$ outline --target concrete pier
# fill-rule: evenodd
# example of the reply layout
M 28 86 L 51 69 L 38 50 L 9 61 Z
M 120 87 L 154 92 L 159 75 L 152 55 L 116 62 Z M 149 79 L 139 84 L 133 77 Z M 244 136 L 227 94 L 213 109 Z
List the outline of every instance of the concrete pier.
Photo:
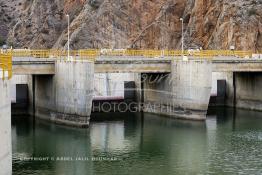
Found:
M 168 115 L 175 118 L 187 119 L 198 120 L 205 120 L 209 101 L 211 92 L 212 80 L 212 66 L 211 62 L 207 61 L 172 61 L 172 70 L 171 74 L 163 74 L 159 76 L 158 81 L 152 81 L 152 78 L 144 83 L 144 91 L 145 107 L 144 112 L 150 112 L 160 114 Z M 152 76 L 158 76 L 157 74 Z
M 208 61 L 204 60 L 202 61 L 188 61 L 190 62 L 176 61 L 172 62 L 172 78 L 173 80 L 172 91 L 174 95 L 173 98 L 174 107 L 178 112 L 177 116 L 183 118 L 193 119 L 200 120 L 206 120 L 206 114 L 210 97 L 212 84 L 212 63 Z
M 262 95 L 260 91 L 261 91 L 262 85 L 261 80 L 262 82 L 262 73 L 260 72 L 213 72 L 213 88 L 212 93 L 215 94 L 217 93 L 217 81 L 220 80 L 224 80 L 226 83 L 225 93 L 226 93 L 224 102 L 223 106 L 235 107 L 240 108 L 252 110 L 262 111 Z M 216 105 L 222 105 L 218 103 L 217 103 Z
M 216 106 L 224 106 L 233 107 L 234 105 L 234 91 L 233 76 L 233 72 L 213 72 L 212 75 L 212 92 L 211 92 L 216 99 Z M 225 99 L 221 102 L 217 99 L 219 95 L 218 93 L 219 89 L 220 88 L 220 90 L 225 91 Z M 225 89 L 221 89 L 221 88 L 222 87 L 218 87 L 218 81 L 222 81 L 221 80 L 226 82 L 226 86 Z
M 89 118 L 91 114 L 92 102 L 93 97 L 94 93 L 94 64 L 91 62 L 73 61 L 75 62 L 56 62 L 56 87 L 57 91 L 56 96 L 56 112 L 57 110 L 56 116 L 51 117 L 59 122 L 66 122 L 70 124 L 76 124 L 82 126 L 89 125 Z
M 91 113 L 92 102 L 94 91 L 94 63 L 87 61 L 75 61 L 71 62 L 61 61 L 57 61 L 56 64 L 55 75 L 33 75 L 33 85 L 35 82 L 35 116 L 40 118 L 49 120 L 53 121 L 57 123 L 81 127 L 87 127 L 89 124 L 89 120 Z
M 252 72 L 254 73 L 248 72 L 243 72 L 239 73 L 235 73 L 235 97 L 235 102 L 236 107 L 241 108 L 262 111 L 262 95 L 261 91 L 262 87 L 262 73 L 256 72 L 258 73 Z
M 4 80 L 0 79 L 0 129 L 0 140 L 1 138 L 0 145 L 0 174 L 3 175 L 11 175 L 12 173 L 12 161 L 11 132 L 11 100 L 10 93 L 9 80 Z

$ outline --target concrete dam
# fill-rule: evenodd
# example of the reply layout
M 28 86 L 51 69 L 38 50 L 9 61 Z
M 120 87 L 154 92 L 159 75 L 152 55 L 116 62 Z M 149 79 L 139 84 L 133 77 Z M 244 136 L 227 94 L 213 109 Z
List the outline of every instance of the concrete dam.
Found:
M 211 94 L 211 90 L 217 80 L 226 80 L 226 85 L 222 96 L 224 105 L 260 110 L 260 100 L 259 95 L 254 93 L 262 86 L 259 84 L 260 74 L 255 74 L 251 72 L 260 72 L 262 69 L 262 61 L 257 58 L 251 58 L 252 53 L 241 51 L 226 51 L 222 52 L 214 51 L 202 51 L 198 53 L 182 53 L 179 51 L 141 51 L 133 50 L 109 51 L 103 53 L 92 50 L 80 51 L 74 51 L 68 59 L 62 52 L 44 51 L 17 50 L 12 52 L 12 73 L 15 75 L 25 75 L 29 76 L 28 86 L 29 106 L 29 113 L 39 118 L 49 120 L 58 123 L 81 127 L 88 126 L 92 108 L 92 103 L 94 96 L 94 73 L 134 73 L 137 75 L 135 81 L 136 96 L 138 101 L 143 103 L 143 111 L 153 113 L 167 115 L 174 118 L 197 120 L 205 120 Z M 154 81 L 146 77 L 161 77 Z M 187 56 L 187 60 L 181 60 L 181 57 Z
M 55 61 L 55 72 L 51 74 L 34 74 L 32 75 L 31 85 L 29 85 L 29 96 L 31 96 L 32 105 L 31 106 L 31 112 L 40 118 L 51 120 L 55 122 L 78 126 L 88 126 L 91 113 L 92 102 L 94 94 L 94 82 L 95 66 L 94 62 L 86 61 Z M 211 62 L 207 61 L 191 61 L 187 62 L 179 61 L 174 61 L 172 64 L 172 73 L 166 73 L 162 80 L 153 83 L 148 79 L 143 80 L 143 84 L 138 76 L 136 83 L 136 91 L 143 91 L 143 100 L 144 104 L 149 104 L 160 107 L 151 111 L 150 107 L 144 109 L 145 112 L 152 112 L 161 113 L 172 116 L 197 120 L 204 120 L 208 105 L 211 89 Z M 151 76 L 163 73 L 149 73 L 145 72 L 139 77 L 144 77 L 145 74 Z M 163 105 L 166 107 L 172 107 L 172 111 L 167 110 L 165 114 L 163 110 Z M 194 78 L 194 74 L 200 75 Z M 188 71 L 191 67 L 193 71 Z M 137 92 L 137 94 L 141 94 L 141 92 Z M 141 90 L 141 83 L 143 87 Z
M 251 83 L 247 82 L 260 77 L 256 72 L 262 71 L 262 61 L 259 59 L 252 59 L 250 52 L 245 52 L 237 51 L 233 53 L 229 51 L 219 53 L 211 51 L 203 51 L 197 54 L 185 53 L 187 60 L 181 60 L 181 52 L 145 51 L 108 51 L 103 53 L 91 50 L 72 52 L 70 59 L 60 53 L 49 51 L 37 51 L 19 50 L 13 52 L 12 69 L 14 75 L 29 75 L 28 85 L 29 107 L 29 113 L 34 115 L 39 118 L 50 120 L 58 123 L 82 127 L 88 126 L 92 109 L 92 102 L 94 98 L 94 74 L 99 73 L 132 73 L 136 74 L 134 80 L 137 101 L 143 103 L 142 111 L 153 113 L 161 114 L 176 118 L 196 120 L 205 120 L 211 94 L 213 90 L 217 80 L 226 80 L 226 86 L 224 87 L 223 100 L 224 105 L 241 107 L 260 110 L 259 104 L 259 99 L 253 100 L 258 96 L 251 91 L 254 87 L 261 85 L 257 82 Z M 156 81 L 152 81 L 152 77 L 156 77 Z
M 58 123 L 62 123 L 79 126 L 88 126 L 91 113 L 92 101 L 94 93 L 94 73 L 111 73 L 97 70 L 107 70 L 99 66 L 107 66 L 104 64 L 98 64 L 88 61 L 54 61 L 54 70 L 46 74 L 32 74 L 32 90 L 29 90 L 29 94 L 32 94 L 32 102 L 33 113 L 38 117 L 54 121 Z M 153 105 L 155 109 L 150 109 L 150 106 L 144 105 L 144 112 L 152 112 L 161 113 L 175 117 L 185 118 L 197 120 L 204 120 L 208 105 L 211 89 L 211 62 L 206 60 L 192 61 L 185 62 L 177 60 L 170 63 L 172 68 L 170 73 L 163 69 L 158 69 L 162 72 L 152 72 L 148 69 L 131 67 L 134 65 L 143 67 L 148 66 L 147 63 L 139 63 L 142 65 L 132 64 L 126 64 L 125 73 L 127 68 L 136 73 L 140 73 L 140 77 L 145 74 L 150 75 L 163 74 L 166 76 L 161 80 L 152 84 L 149 79 L 143 81 L 143 87 L 141 90 L 141 80 L 137 79 L 136 83 L 137 91 L 143 91 L 143 103 Z M 113 71 L 117 71 L 119 73 L 124 72 L 113 63 L 111 63 Z M 153 68 L 159 63 L 155 62 Z M 17 74 L 15 70 L 13 74 Z M 197 78 L 194 74 L 198 74 Z M 165 112 L 164 108 L 167 108 Z
M 143 112 L 161 114 L 175 118 L 194 120 L 205 120 L 211 94 L 215 94 L 216 98 L 217 104 L 227 106 L 237 107 L 261 111 L 262 97 L 260 91 L 262 87 L 262 61 L 258 58 L 253 58 L 249 53 L 239 52 L 238 54 L 230 52 L 219 53 L 215 52 L 192 55 L 188 54 L 186 60 L 181 59 L 182 54 L 164 55 L 160 52 L 139 51 L 125 54 L 121 53 L 113 53 L 98 55 L 92 51 L 88 51 L 87 59 L 81 52 L 69 58 L 65 56 L 57 55 L 44 51 L 21 51 L 13 51 L 11 55 L 9 52 L 0 54 L 0 95 L 1 99 L 0 104 L 0 133 L 1 137 L 0 152 L 0 169 L 6 171 L 2 174 L 11 174 L 12 170 L 11 163 L 12 159 L 11 148 L 11 91 L 18 91 L 16 101 L 28 97 L 29 106 L 25 111 L 39 118 L 58 123 L 72 126 L 85 127 L 89 125 L 90 117 L 92 110 L 92 103 L 94 99 L 96 79 L 94 75 L 97 73 L 134 73 L 135 92 L 136 100 L 144 105 L 142 107 Z M 19 90 L 11 88 L 11 84 L 19 85 L 19 89 L 24 89 L 23 83 L 27 85 L 28 91 L 24 97 L 19 94 Z M 19 80 L 15 77 L 23 75 L 27 76 L 27 81 Z

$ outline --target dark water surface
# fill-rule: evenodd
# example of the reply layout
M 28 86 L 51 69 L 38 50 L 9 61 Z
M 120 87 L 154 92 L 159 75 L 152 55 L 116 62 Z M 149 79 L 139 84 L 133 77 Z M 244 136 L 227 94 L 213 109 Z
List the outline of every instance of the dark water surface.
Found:
M 262 113 L 242 110 L 233 111 L 233 109 L 223 108 L 218 108 L 211 111 L 206 122 L 195 122 L 169 119 L 150 114 L 106 114 L 106 118 L 114 118 L 114 120 L 108 121 L 102 121 L 103 115 L 93 116 L 96 120 L 91 122 L 90 128 L 86 129 L 80 129 L 65 127 L 37 120 L 35 121 L 27 116 L 12 117 L 13 172 L 16 175 L 28 174 L 45 175 L 53 174 L 62 175 L 83 175 L 87 174 L 102 175 L 163 175 L 186 174 L 262 174 Z M 36 158 L 49 159 L 47 160 L 24 160 L 32 157 Z

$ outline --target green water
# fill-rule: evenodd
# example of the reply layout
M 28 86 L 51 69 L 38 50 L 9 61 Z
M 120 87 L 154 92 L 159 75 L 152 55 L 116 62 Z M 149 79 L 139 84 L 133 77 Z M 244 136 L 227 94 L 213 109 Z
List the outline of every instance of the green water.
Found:
M 86 129 L 77 129 L 65 127 L 40 121 L 33 121 L 32 118 L 24 117 L 12 117 L 13 172 L 18 175 L 27 174 L 32 174 L 81 175 L 90 174 L 101 175 L 163 175 L 186 174 L 262 174 L 262 113 L 242 110 L 232 111 L 234 110 L 222 108 L 211 111 L 206 122 L 194 122 L 169 119 L 150 114 L 119 114 L 107 114 L 106 118 L 115 118 L 110 121 L 103 121 L 103 115 L 94 116 L 97 120 L 91 122 L 90 128 Z M 47 158 L 50 160 L 24 160 L 31 157 L 38 158 Z M 62 160 L 61 157 L 65 157 L 68 160 Z M 78 160 L 80 156 L 82 160 Z

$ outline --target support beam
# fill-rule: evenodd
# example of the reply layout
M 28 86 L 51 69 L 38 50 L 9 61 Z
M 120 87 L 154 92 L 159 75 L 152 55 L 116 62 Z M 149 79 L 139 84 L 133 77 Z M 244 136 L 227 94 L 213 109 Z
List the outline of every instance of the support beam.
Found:
M 172 60 L 177 61 L 181 60 L 181 58 L 165 57 L 152 58 L 128 56 L 127 57 L 115 56 L 109 56 L 105 57 L 101 56 L 95 60 L 95 73 L 170 73 L 172 70 L 171 64 Z M 212 71 L 215 72 L 262 72 L 262 59 L 242 59 L 234 57 L 215 57 L 211 60 L 212 62 Z M 20 59 L 14 56 L 13 61 L 13 73 L 18 75 L 22 75 L 26 74 L 28 75 L 35 74 L 40 74 L 45 75 L 55 74 L 55 62 L 58 60 L 54 58 L 48 58 L 44 59 L 40 58 L 26 58 Z M 192 61 L 197 60 L 196 58 L 189 57 L 189 60 Z
M 32 74 L 39 75 L 54 75 L 55 73 L 55 67 L 54 63 L 46 64 L 47 63 L 39 64 L 26 64 L 22 63 L 24 64 L 17 64 L 13 65 L 13 74 L 18 75 L 34 75 Z
M 11 101 L 9 84 L 9 80 L 4 80 L 0 79 L 0 139 L 1 137 L 0 146 L 0 174 L 3 175 L 8 175 L 12 174 L 12 160 L 11 131 Z

